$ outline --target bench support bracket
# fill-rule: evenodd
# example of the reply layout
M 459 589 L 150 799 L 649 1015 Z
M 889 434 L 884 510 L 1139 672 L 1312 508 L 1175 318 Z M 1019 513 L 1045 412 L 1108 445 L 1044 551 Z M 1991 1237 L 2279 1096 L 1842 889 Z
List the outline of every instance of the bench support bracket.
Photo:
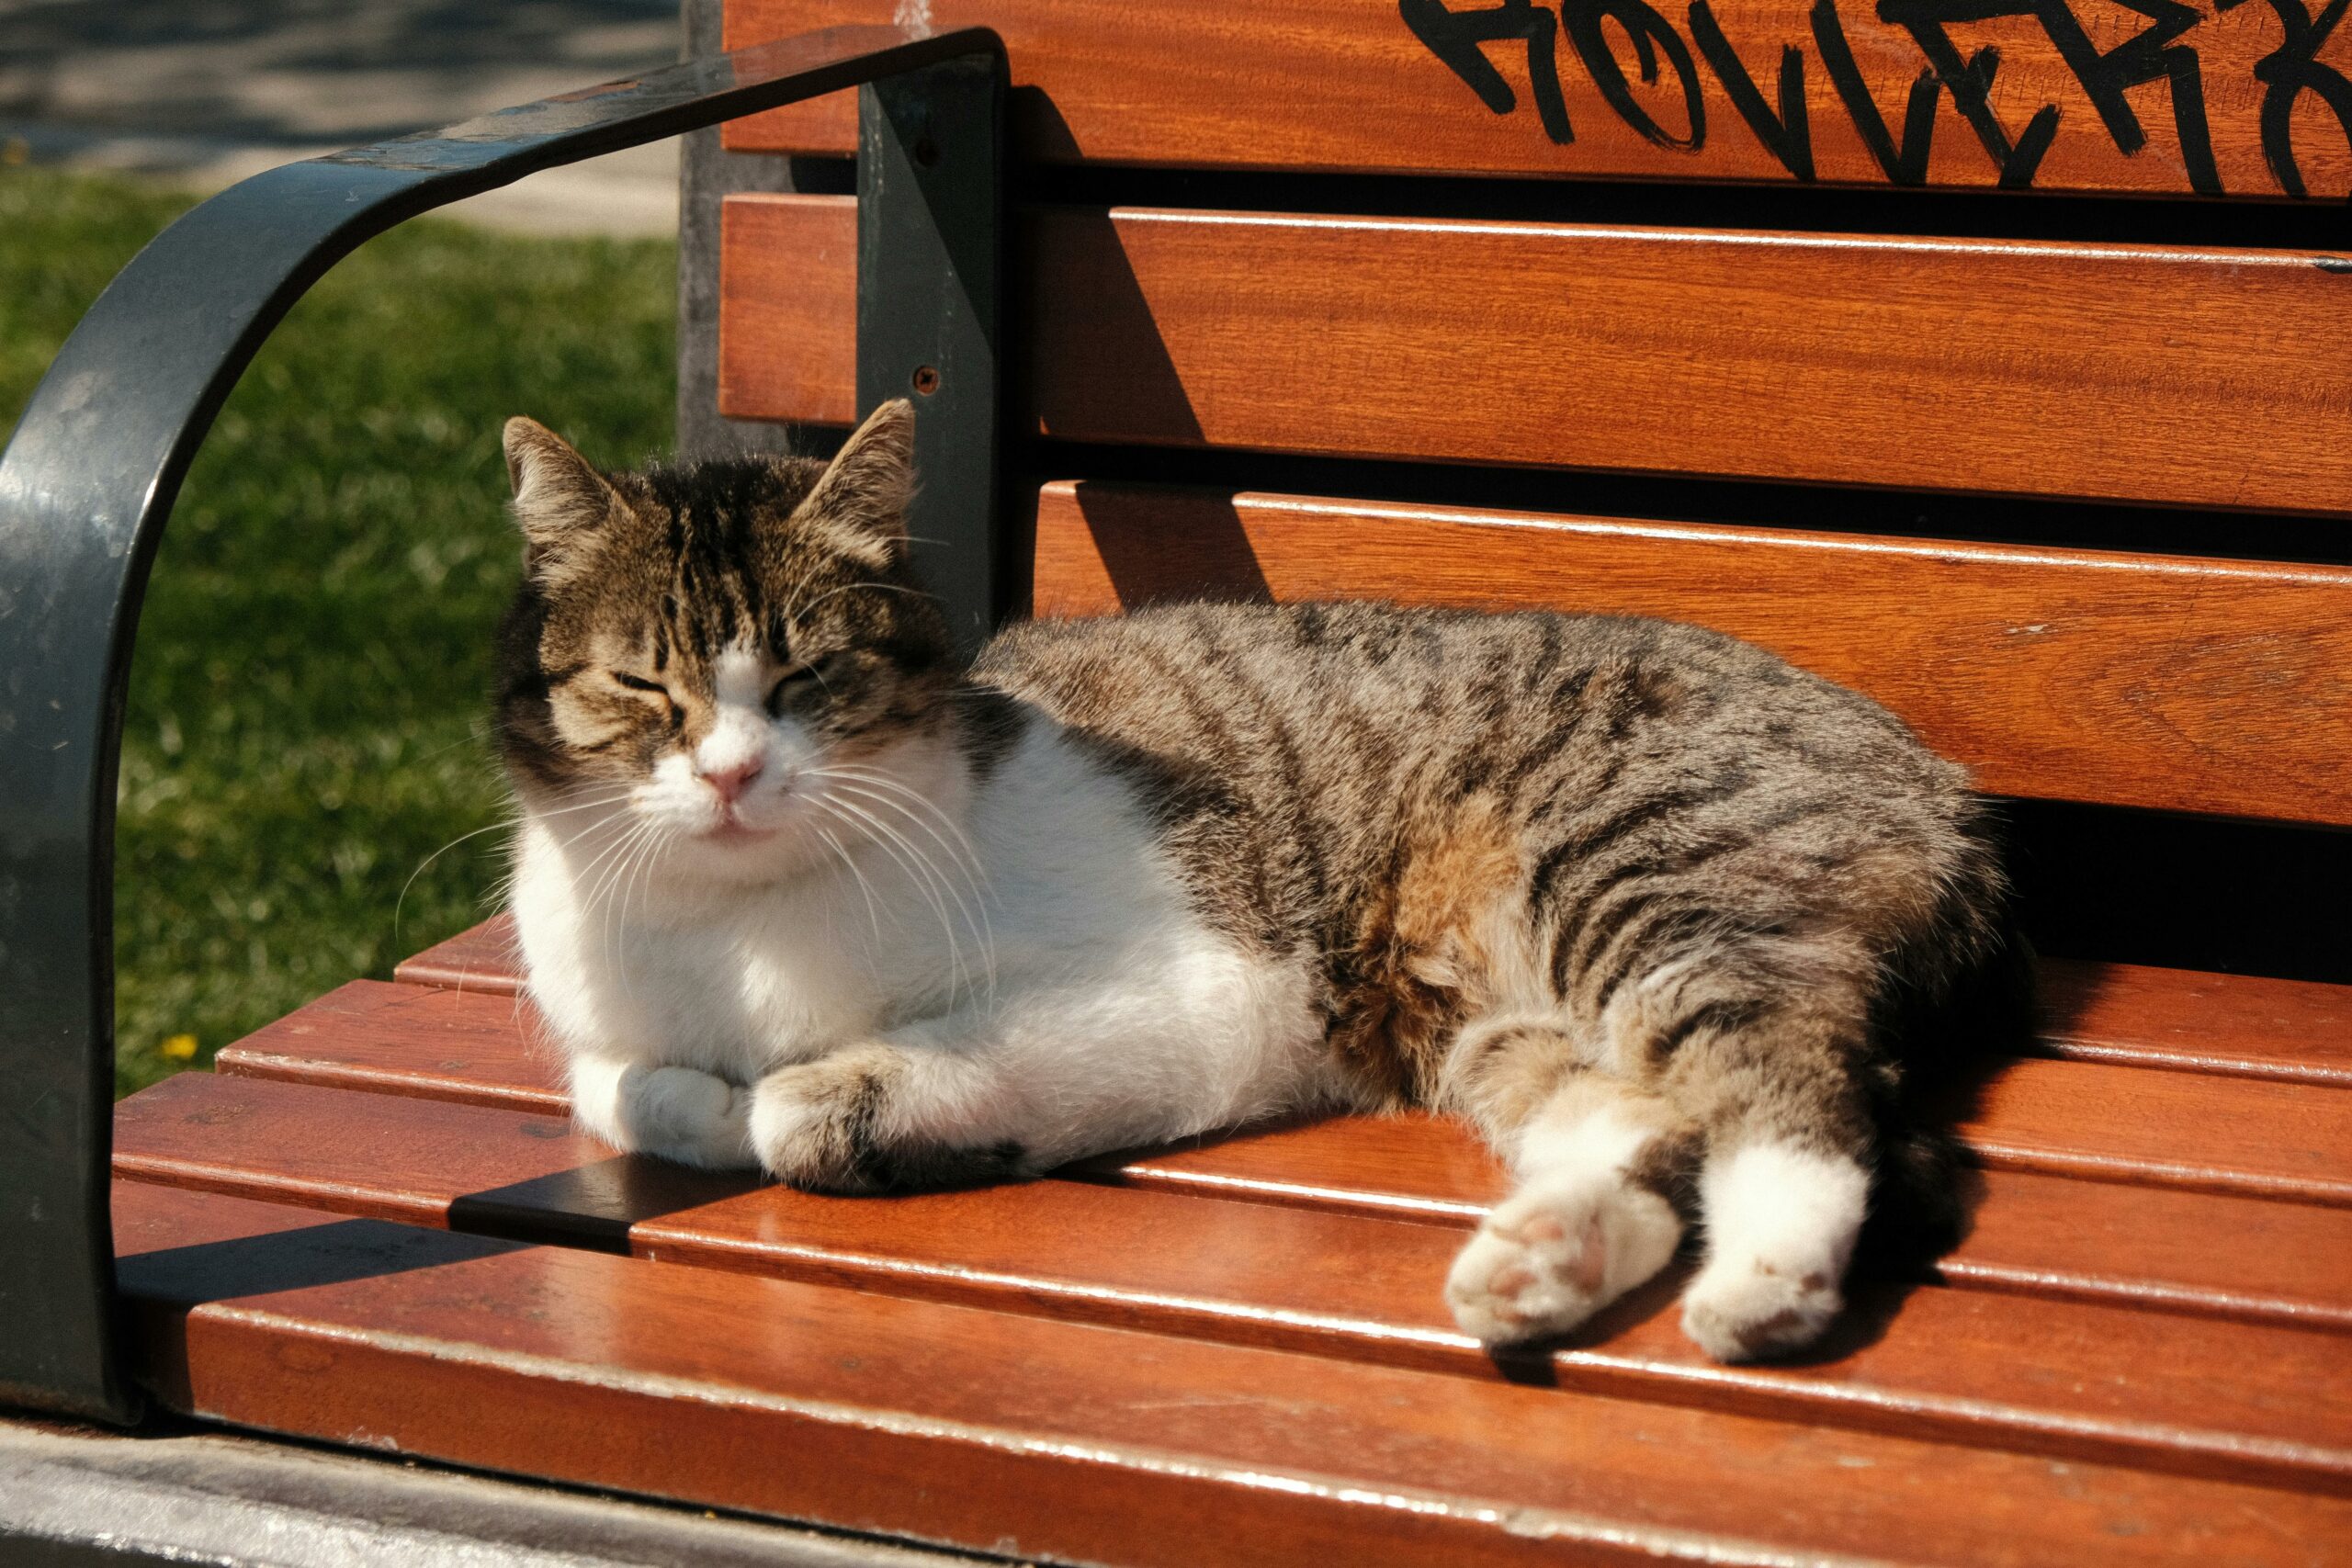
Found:
M 992 630 L 1004 607 L 997 548 L 1000 293 L 1003 77 L 987 62 L 966 59 L 866 85 L 860 90 L 856 400 L 861 416 L 891 397 L 909 397 L 916 406 L 916 468 L 922 482 L 910 516 L 917 570 L 942 603 L 959 649 L 967 654 Z

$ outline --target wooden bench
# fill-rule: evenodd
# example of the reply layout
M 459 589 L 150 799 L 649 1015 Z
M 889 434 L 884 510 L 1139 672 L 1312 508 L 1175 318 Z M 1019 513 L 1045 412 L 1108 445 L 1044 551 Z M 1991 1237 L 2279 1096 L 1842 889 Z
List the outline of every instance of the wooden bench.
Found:
M 337 991 L 119 1108 L 113 1210 L 125 1352 L 164 1406 L 237 1427 L 1012 1557 L 1111 1563 L 1631 1560 L 2321 1563 L 2352 1559 L 2352 923 L 2295 898 L 2351 867 L 2352 731 L 2352 245 L 2338 202 L 2352 186 L 2352 32 L 2290 0 L 2203 13 L 1753 0 L 1373 6 L 931 0 L 899 17 L 999 29 L 1013 73 L 1002 537 L 995 609 L 1098 615 L 1168 595 L 1343 596 L 1636 612 L 1717 626 L 1877 695 L 2015 807 L 2027 921 L 2044 946 L 2041 1042 L 1951 1109 L 1979 1167 L 1971 1234 L 1925 1276 L 1865 1279 L 1829 1343 L 1792 1363 L 1717 1366 L 1675 1330 L 1676 1269 L 1567 1344 L 1498 1363 L 1453 1329 L 1438 1292 L 1447 1260 L 1502 1180 L 1464 1131 L 1420 1116 L 1271 1128 L 1100 1161 L 1025 1185 L 885 1200 L 825 1198 L 616 1156 L 574 1131 L 499 920 Z M 831 97 L 733 122 L 689 152 L 681 438 L 690 451 L 825 439 L 876 395 L 859 381 L 854 111 Z M 877 0 L 697 0 L 689 22 L 733 47 L 888 13 Z

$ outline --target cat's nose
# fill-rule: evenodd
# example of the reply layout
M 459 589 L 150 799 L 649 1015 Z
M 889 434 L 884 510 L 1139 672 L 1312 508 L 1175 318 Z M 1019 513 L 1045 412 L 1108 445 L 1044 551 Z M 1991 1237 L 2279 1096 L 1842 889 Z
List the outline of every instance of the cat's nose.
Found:
M 697 770 L 699 777 L 716 790 L 723 805 L 731 805 L 740 798 L 749 785 L 763 771 L 763 763 L 758 757 L 752 757 L 728 767 L 717 770 Z

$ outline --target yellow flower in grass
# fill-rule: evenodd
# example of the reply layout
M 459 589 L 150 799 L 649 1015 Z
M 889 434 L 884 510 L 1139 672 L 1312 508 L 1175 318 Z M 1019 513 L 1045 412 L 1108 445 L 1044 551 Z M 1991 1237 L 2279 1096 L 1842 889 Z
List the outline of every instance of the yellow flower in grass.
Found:
M 198 1038 L 192 1033 L 182 1033 L 168 1037 L 162 1042 L 161 1052 L 166 1058 L 181 1061 L 191 1060 L 196 1055 L 198 1045 Z

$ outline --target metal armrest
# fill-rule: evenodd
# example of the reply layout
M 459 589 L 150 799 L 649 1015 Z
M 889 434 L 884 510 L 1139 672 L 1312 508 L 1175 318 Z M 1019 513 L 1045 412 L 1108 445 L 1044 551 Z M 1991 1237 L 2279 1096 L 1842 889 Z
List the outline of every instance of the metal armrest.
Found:
M 118 276 L 77 327 L 35 393 L 0 464 L 0 1401 L 125 1421 L 138 1409 L 109 1333 L 113 1275 L 108 1190 L 114 1051 L 112 893 L 116 781 L 126 682 L 146 574 L 189 462 L 222 402 L 262 341 L 313 281 L 364 241 L 409 218 L 531 174 L 851 86 L 861 86 L 859 399 L 865 408 L 915 383 L 927 389 L 916 452 L 927 479 L 914 533 L 935 542 L 924 569 L 968 643 L 994 610 L 996 336 L 1004 54 L 996 34 L 978 28 L 910 41 L 893 28 L 842 28 L 808 34 L 485 116 L 459 125 L 273 169 L 204 202 L 164 231 Z

